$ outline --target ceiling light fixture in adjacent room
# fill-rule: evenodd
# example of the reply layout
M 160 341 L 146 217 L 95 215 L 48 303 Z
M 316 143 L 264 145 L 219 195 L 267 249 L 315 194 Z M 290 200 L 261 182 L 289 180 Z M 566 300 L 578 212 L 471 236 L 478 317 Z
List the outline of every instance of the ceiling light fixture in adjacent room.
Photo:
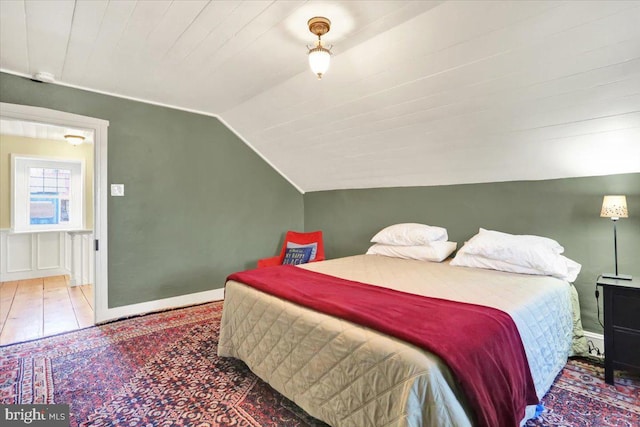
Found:
M 329 32 L 331 23 L 328 18 L 320 17 L 312 17 L 308 22 L 309 31 L 319 37 L 314 46 L 307 46 L 309 50 L 308 54 L 309 64 L 312 72 L 318 76 L 318 79 L 321 79 L 328 69 L 330 64 L 331 50 L 330 52 L 331 46 L 327 47 L 323 46 L 321 36 Z
M 68 135 L 64 135 L 65 140 L 69 143 L 74 146 L 78 146 L 84 142 L 85 138 L 84 136 L 78 135 L 66 134 Z

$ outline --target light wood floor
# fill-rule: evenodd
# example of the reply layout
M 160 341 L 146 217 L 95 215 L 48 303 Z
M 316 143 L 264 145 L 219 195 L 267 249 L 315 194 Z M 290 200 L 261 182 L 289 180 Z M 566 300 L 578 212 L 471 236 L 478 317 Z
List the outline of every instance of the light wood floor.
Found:
M 69 276 L 55 276 L 43 278 L 4 282 L 0 283 L 0 345 L 8 344 L 42 337 L 73 330 L 93 325 L 93 285 L 85 285 L 72 287 L 68 286 Z

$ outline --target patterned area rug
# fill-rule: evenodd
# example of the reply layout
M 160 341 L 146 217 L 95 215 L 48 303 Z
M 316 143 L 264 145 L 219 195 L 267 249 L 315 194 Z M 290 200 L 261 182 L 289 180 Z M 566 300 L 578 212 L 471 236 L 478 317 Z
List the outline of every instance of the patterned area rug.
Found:
M 255 377 L 241 361 L 217 358 L 217 342 L 223 303 L 219 302 L 138 317 L 48 338 L 0 348 L 0 403 L 70 403 L 71 426 L 308 426 L 325 426 Z M 640 426 L 640 378 L 616 377 L 616 387 L 604 384 L 602 366 L 586 360 L 571 360 L 543 401 L 547 409 L 539 418 L 528 422 L 526 426 Z
M 640 426 L 640 376 L 615 370 L 615 386 L 606 384 L 604 380 L 604 367 L 602 362 L 592 359 L 571 359 L 556 379 L 550 390 L 543 399 L 545 410 L 539 417 L 528 421 L 525 426 L 556 426 L 589 427 L 623 426 L 634 427 Z

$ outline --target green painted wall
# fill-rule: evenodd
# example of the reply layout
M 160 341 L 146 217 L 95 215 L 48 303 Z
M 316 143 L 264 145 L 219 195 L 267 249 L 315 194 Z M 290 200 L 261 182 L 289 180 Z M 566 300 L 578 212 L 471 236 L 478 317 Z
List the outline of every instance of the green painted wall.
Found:
M 640 277 L 640 174 L 533 181 L 442 186 L 330 191 L 304 194 L 305 214 L 305 229 L 310 230 L 323 229 L 327 258 L 364 253 L 370 245 L 369 240 L 380 229 L 390 224 L 402 222 L 417 222 L 447 227 L 451 241 L 458 241 L 459 247 L 481 227 L 517 234 L 536 234 L 557 239 L 565 248 L 565 255 L 583 264 L 582 271 L 575 283 L 580 296 L 583 324 L 586 330 L 602 332 L 597 320 L 594 292 L 596 277 L 602 272 L 613 272 L 613 226 L 610 220 L 599 217 L 603 194 L 626 194 L 631 218 L 618 221 L 618 233 L 619 271 Z
M 576 283 L 581 299 L 585 329 L 600 332 L 593 293 L 595 277 L 601 272 L 613 270 L 612 222 L 598 217 L 603 194 L 626 194 L 631 217 L 618 222 L 620 271 L 640 276 L 640 174 L 633 174 L 553 180 L 443 186 L 331 191 L 300 194 L 221 123 L 214 118 L 59 86 L 36 83 L 27 79 L 0 73 L 0 101 L 49 108 L 109 120 L 108 183 L 125 183 L 125 198 L 109 198 L 109 308 L 222 287 L 225 276 L 234 271 L 252 267 L 257 259 L 277 254 L 285 229 L 324 230 L 327 256 L 333 258 L 365 252 L 374 233 L 384 226 L 399 222 L 420 222 L 448 227 L 450 239 L 462 243 L 482 227 L 523 234 L 537 234 L 555 238 L 566 247 L 566 255 L 582 264 L 583 269 Z
M 219 121 L 215 118 L 55 85 L 36 83 L 21 77 L 0 73 L 0 102 L 37 106 L 109 120 L 108 141 L 108 183 L 125 183 L 125 197 L 108 198 L 109 278 L 109 308 L 223 287 L 225 277 L 232 272 L 254 266 L 257 259 L 276 254 L 285 229 L 303 229 L 303 196 Z

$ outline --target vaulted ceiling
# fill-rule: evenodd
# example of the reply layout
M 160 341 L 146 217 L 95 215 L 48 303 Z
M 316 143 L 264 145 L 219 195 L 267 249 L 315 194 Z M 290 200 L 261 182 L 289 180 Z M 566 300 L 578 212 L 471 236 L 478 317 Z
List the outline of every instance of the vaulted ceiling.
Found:
M 521 180 L 640 172 L 640 2 L 634 1 L 266 1 L 199 1 L 1 0 L 0 5 L 0 70 L 29 77 L 38 72 L 52 73 L 58 83 L 216 115 L 301 191 Z M 334 46 L 331 68 L 322 80 L 317 80 L 307 67 L 306 46 L 315 40 L 305 25 L 308 19 L 319 14 L 332 20 L 331 31 L 322 39 Z

